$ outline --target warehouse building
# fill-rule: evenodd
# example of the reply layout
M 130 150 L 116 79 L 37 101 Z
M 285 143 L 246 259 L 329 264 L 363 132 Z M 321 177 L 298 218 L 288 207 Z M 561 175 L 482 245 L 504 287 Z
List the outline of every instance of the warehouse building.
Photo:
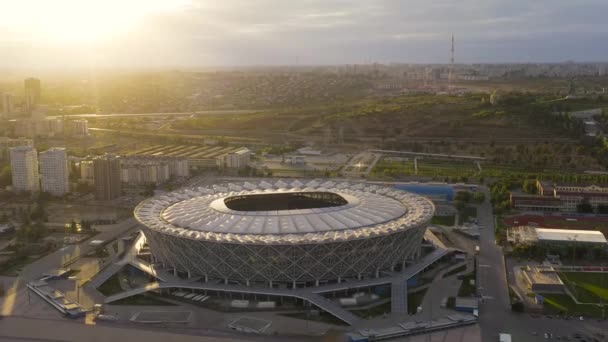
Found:
M 250 151 L 244 147 L 222 146 L 208 146 L 186 145 L 159 145 L 143 149 L 130 154 L 129 156 L 175 157 L 185 159 L 189 169 L 208 169 L 220 167 L 226 165 L 226 167 L 233 167 L 227 165 L 237 165 L 239 169 L 243 164 L 248 162 L 249 155 L 245 156 L 243 150 Z
M 519 226 L 508 229 L 507 237 L 508 241 L 517 245 L 522 244 L 526 245 L 535 244 L 547 245 L 562 244 L 570 244 L 574 243 L 584 245 L 594 245 L 606 247 L 607 241 L 602 232 L 589 230 L 573 230 L 563 229 L 541 228 L 526 226 Z

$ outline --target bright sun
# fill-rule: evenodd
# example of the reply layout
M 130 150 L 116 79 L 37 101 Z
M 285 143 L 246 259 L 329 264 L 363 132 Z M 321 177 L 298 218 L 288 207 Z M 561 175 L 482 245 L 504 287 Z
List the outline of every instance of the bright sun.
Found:
M 0 28 L 14 33 L 26 39 L 31 38 L 42 38 L 52 42 L 94 42 L 110 40 L 117 35 L 127 33 L 145 16 L 151 13 L 169 11 L 188 5 L 192 1 L 174 0 L 18 0 L 0 0 L 2 7 L 0 14 Z

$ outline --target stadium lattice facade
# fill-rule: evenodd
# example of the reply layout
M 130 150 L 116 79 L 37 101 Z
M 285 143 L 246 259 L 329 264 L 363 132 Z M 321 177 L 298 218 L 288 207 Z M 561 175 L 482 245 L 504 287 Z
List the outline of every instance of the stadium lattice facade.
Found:
M 351 279 L 359 279 L 382 276 L 386 272 L 401 270 L 408 261 L 417 259 L 425 230 L 434 212 L 434 204 L 425 198 L 393 188 L 365 183 L 340 182 L 329 180 L 262 180 L 187 189 L 165 194 L 145 200 L 135 210 L 135 217 L 140 222 L 155 259 L 176 270 L 211 281 L 252 286 L 274 287 L 282 285 L 288 287 L 316 286 Z

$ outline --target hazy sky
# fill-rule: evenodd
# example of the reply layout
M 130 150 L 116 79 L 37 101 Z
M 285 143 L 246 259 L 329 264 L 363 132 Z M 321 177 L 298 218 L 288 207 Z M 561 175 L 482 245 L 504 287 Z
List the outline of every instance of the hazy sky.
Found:
M 370 60 L 380 62 L 449 62 L 450 34 L 456 35 L 456 62 L 503 62 L 608 61 L 608 0 L 366 0 L 28 0 L 0 0 L 0 68 L 76 68 L 92 66 L 105 67 L 178 67 L 293 64 L 330 64 L 361 63 Z

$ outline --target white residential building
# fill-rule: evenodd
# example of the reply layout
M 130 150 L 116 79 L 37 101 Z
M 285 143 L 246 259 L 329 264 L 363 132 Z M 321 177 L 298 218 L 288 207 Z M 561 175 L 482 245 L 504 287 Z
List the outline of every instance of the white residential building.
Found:
M 38 192 L 40 188 L 38 166 L 38 160 L 37 151 L 31 146 L 20 146 L 16 147 L 10 148 L 10 153 L 12 177 L 12 183 L 13 191 L 18 192 L 26 191 L 33 192 Z
M 65 148 L 53 148 L 40 153 L 40 168 L 42 188 L 42 192 L 47 192 L 55 196 L 62 196 L 69 193 L 69 171 L 67 157 L 67 153 Z

